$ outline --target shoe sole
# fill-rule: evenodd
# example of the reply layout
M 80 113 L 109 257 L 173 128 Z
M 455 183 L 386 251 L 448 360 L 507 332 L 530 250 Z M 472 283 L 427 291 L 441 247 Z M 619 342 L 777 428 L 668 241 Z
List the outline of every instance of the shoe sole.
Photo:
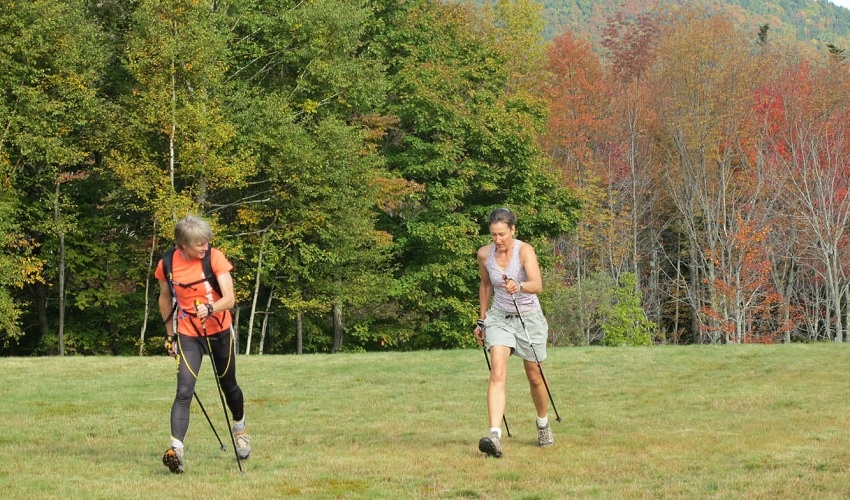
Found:
M 496 458 L 500 458 L 502 456 L 502 452 L 498 449 L 493 441 L 486 437 L 483 437 L 479 442 L 479 451 L 485 453 L 489 456 L 492 456 Z
M 177 474 L 181 474 L 184 472 L 180 465 L 180 460 L 176 453 L 172 450 L 167 450 L 162 460 L 164 465 L 168 468 L 171 473 Z

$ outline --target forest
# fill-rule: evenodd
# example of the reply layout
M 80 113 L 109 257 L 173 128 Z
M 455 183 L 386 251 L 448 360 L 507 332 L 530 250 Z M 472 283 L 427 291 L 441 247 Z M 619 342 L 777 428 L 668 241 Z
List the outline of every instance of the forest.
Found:
M 173 245 L 173 224 L 190 212 L 210 220 L 216 235 L 212 243 L 231 259 L 238 304 L 233 310 L 241 354 L 471 348 L 478 309 L 476 249 L 490 241 L 486 216 L 505 205 L 518 214 L 517 237 L 534 245 L 545 274 L 544 307 L 555 346 L 850 341 L 850 258 L 847 253 L 850 206 L 850 66 L 841 45 L 777 37 L 769 22 L 751 25 L 732 10 L 686 5 L 622 9 L 605 15 L 597 34 L 567 28 L 548 34 L 547 8 L 539 1 L 326 0 L 0 0 L 0 269 L 0 355 L 161 355 L 163 331 L 153 273 L 160 256 Z
M 737 23 L 752 26 L 771 25 L 772 38 L 786 42 L 799 41 L 803 47 L 824 48 L 830 43 L 844 48 L 850 47 L 850 10 L 836 5 L 828 0 L 543 0 L 544 36 L 548 39 L 565 30 L 580 31 L 598 41 L 610 17 L 617 14 L 638 15 L 650 10 L 674 10 L 684 5 L 698 8 L 710 14 L 721 13 Z M 488 0 L 478 0 L 478 4 L 483 4 Z

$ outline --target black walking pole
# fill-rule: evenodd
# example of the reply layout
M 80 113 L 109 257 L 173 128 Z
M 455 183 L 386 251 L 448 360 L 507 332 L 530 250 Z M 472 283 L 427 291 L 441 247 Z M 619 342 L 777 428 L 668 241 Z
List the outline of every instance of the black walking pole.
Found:
M 521 314 L 514 294 L 510 294 L 515 307 L 527 340 L 531 348 L 535 358 L 535 360 L 552 406 L 556 416 L 556 421 L 561 422 L 561 418 L 558 413 L 556 406 L 553 399 L 541 365 L 526 328 L 523 318 Z M 504 275 L 502 276 L 505 281 L 510 280 L 517 281 Z
M 210 418 L 206 411 L 197 394 L 197 392 L 194 392 L 194 397 L 206 418 L 220 445 L 220 448 L 222 451 L 226 451 L 226 447 L 223 443 L 216 430 L 213 423 Z
M 230 429 L 231 425 L 228 412 L 219 377 L 219 373 L 217 369 L 206 327 L 205 320 L 201 319 L 203 334 L 206 339 L 208 348 L 209 355 L 214 373 L 215 379 L 228 429 Z M 231 438 L 240 474 L 244 474 L 235 439 L 231 431 Z M 196 309 L 201 305 L 200 301 L 196 299 L 195 304 Z

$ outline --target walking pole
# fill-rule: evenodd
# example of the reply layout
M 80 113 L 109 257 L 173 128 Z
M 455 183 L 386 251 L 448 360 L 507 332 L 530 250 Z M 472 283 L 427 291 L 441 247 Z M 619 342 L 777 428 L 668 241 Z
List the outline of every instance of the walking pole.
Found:
M 551 404 L 555 413 L 557 422 L 561 422 L 561 418 L 558 413 L 555 403 L 553 399 L 541 365 L 526 328 L 524 321 L 517 304 L 515 294 L 510 294 L 515 307 L 527 340 L 531 348 L 535 358 L 535 360 L 545 387 Z M 504 275 L 502 276 L 505 281 L 510 280 L 517 281 Z
M 230 429 L 231 425 L 223 392 L 221 387 L 221 383 L 219 379 L 219 373 L 217 369 L 206 327 L 205 320 L 201 319 L 203 334 L 207 341 L 209 355 L 214 373 L 216 383 L 218 390 L 228 429 Z M 231 438 L 239 470 L 241 475 L 244 473 L 233 433 L 231 431 Z M 201 305 L 200 301 L 196 299 L 195 304 L 196 309 Z
M 488 369 L 489 372 L 491 370 L 491 366 L 487 352 L 486 344 L 483 348 L 485 359 L 487 363 Z M 503 421 L 505 428 L 508 437 L 512 437 L 506 419 L 506 417 L 503 413 Z
M 223 443 L 216 430 L 213 423 L 210 418 L 206 411 L 197 394 L 197 392 L 194 392 L 194 397 L 206 418 L 220 445 L 220 448 L 222 451 L 226 451 L 226 447 Z

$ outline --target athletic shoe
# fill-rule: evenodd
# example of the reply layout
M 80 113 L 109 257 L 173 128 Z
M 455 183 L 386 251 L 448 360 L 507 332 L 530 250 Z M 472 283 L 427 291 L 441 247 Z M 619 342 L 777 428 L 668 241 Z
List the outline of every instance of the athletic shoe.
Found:
M 549 422 L 543 427 L 538 427 L 538 445 L 541 447 L 546 447 L 554 445 L 554 439 Z
M 502 446 L 497 432 L 493 431 L 489 435 L 482 438 L 479 442 L 479 450 L 489 456 L 492 456 L 498 458 L 502 456 Z
M 250 436 L 246 433 L 248 432 L 243 428 L 239 430 L 235 429 L 233 431 L 233 435 L 236 445 L 237 456 L 241 459 L 247 459 L 251 452 Z
M 163 464 L 168 467 L 169 471 L 175 474 L 182 474 L 184 471 L 183 449 L 181 448 L 172 447 L 167 450 L 166 451 L 162 459 Z

